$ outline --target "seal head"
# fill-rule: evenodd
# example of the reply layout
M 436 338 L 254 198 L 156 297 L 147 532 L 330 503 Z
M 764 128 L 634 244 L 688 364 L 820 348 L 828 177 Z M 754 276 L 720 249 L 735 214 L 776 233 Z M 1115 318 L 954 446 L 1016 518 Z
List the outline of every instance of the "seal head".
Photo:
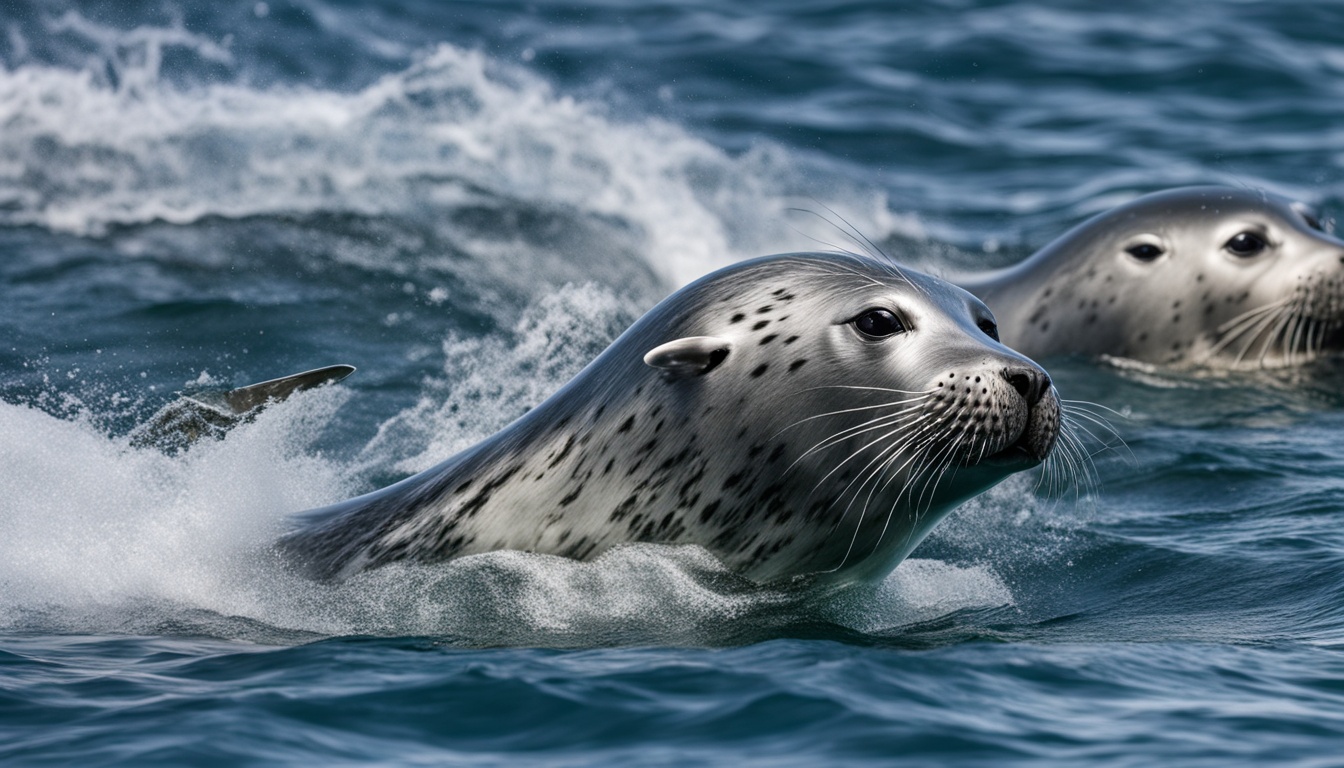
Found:
M 1221 187 L 1190 187 L 1150 194 L 1082 223 L 1020 264 L 1002 271 L 955 281 L 984 300 L 1000 319 L 1005 342 L 1033 358 L 1063 355 L 1107 356 L 1163 365 L 1241 369 L 1294 366 L 1344 348 L 1344 243 L 1326 232 L 1306 205 L 1261 191 Z

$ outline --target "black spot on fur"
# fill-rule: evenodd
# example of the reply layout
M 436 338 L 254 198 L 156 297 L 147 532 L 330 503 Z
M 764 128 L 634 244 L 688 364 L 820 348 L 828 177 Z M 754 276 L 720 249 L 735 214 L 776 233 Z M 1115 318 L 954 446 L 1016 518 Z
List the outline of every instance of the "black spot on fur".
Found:
M 685 448 L 677 454 L 664 460 L 658 467 L 657 471 L 661 473 L 665 473 L 672 468 L 680 465 L 684 463 L 690 452 L 690 448 Z M 660 481 L 658 485 L 664 484 Z
M 563 460 L 570 452 L 575 442 L 575 438 L 572 433 L 568 438 L 565 444 L 561 450 L 548 465 L 548 469 L 553 468 Z
M 757 310 L 757 314 L 762 314 L 767 313 L 773 310 L 773 305 L 766 305 L 761 307 Z
M 732 316 L 729 323 L 735 323 L 739 322 L 745 318 L 745 314 L 741 313 L 737 313 Z
M 771 320 L 762 320 L 752 325 L 752 330 L 759 330 L 769 325 Z
M 790 373 L 794 372 L 808 362 L 807 359 L 799 359 L 791 363 L 788 369 Z
M 791 344 L 801 337 L 797 335 L 793 335 L 786 339 L 783 343 L 787 345 Z
M 697 487 L 704 474 L 703 463 L 692 476 L 682 485 L 678 491 L 678 497 L 685 500 L 690 494 L 691 490 Z
M 509 468 L 484 485 L 473 497 L 462 504 L 458 511 L 459 516 L 470 517 L 479 512 L 491 498 L 493 491 L 505 483 L 521 469 L 521 465 L 516 465 Z
M 577 499 L 585 487 L 581 485 L 559 501 L 559 506 L 563 507 L 567 506 Z
M 750 373 L 750 377 L 757 378 L 764 374 L 768 368 L 768 364 L 762 364 L 755 369 Z
M 623 520 L 633 512 L 638 503 L 638 493 L 632 494 L 619 505 L 615 508 L 610 516 L 609 521 L 615 523 Z
M 765 345 L 777 338 L 778 334 L 771 334 L 762 338 L 759 345 Z
M 631 415 L 618 429 L 618 433 L 624 433 L 630 431 L 635 422 L 635 416 Z

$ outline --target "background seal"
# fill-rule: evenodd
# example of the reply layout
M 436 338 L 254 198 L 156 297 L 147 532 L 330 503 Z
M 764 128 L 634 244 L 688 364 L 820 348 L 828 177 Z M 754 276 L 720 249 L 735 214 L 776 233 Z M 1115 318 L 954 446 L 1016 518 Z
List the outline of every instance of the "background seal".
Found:
M 1005 343 L 1035 358 L 1063 355 L 1109 356 L 1165 365 L 1246 368 L 1293 366 L 1344 348 L 1344 243 L 1327 233 L 1305 205 L 1263 191 L 1222 187 L 1188 187 L 1149 194 L 1084 222 L 1016 266 L 953 280 L 985 301 L 998 317 Z

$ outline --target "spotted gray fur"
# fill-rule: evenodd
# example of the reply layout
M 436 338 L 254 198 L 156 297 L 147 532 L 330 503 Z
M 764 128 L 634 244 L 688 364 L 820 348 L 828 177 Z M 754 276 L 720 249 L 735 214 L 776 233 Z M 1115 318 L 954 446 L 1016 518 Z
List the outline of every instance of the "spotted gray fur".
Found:
M 1063 355 L 1105 356 L 1178 367 L 1268 368 L 1298 365 L 1344 349 L 1344 243 L 1324 231 L 1306 206 L 1263 191 L 1218 187 L 1190 187 L 1150 194 L 1086 221 L 1018 265 L 1001 271 L 954 280 L 984 300 L 999 318 L 1004 342 L 1035 358 Z M 1238 250 L 1257 239 L 1264 247 Z
M 1042 368 L 993 339 L 993 317 L 974 296 L 935 278 L 848 254 L 790 254 L 744 262 L 705 277 L 658 304 L 551 398 L 497 434 L 438 466 L 378 492 L 308 514 L 279 544 L 298 566 L 317 578 L 339 578 L 399 560 L 435 561 L 506 548 L 586 559 L 628 541 L 701 545 L 748 578 L 763 582 L 815 573 L 846 579 L 880 576 L 896 566 L 949 510 L 1015 472 L 1037 465 L 1050 453 L 1060 432 L 1060 402 Z M 906 330 L 879 339 L 863 335 L 852 321 L 874 307 L 896 313 Z M 646 352 L 686 339 L 661 370 L 643 362 Z M 695 351 L 702 343 L 722 352 L 694 370 Z

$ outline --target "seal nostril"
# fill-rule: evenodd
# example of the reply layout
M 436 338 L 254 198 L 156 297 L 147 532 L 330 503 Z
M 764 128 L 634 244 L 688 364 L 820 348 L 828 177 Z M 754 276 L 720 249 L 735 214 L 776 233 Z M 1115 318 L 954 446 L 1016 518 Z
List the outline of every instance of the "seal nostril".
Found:
M 1009 384 L 1026 400 L 1029 405 L 1035 405 L 1050 385 L 1049 376 L 1043 370 L 1028 368 L 1005 369 L 1004 375 Z

